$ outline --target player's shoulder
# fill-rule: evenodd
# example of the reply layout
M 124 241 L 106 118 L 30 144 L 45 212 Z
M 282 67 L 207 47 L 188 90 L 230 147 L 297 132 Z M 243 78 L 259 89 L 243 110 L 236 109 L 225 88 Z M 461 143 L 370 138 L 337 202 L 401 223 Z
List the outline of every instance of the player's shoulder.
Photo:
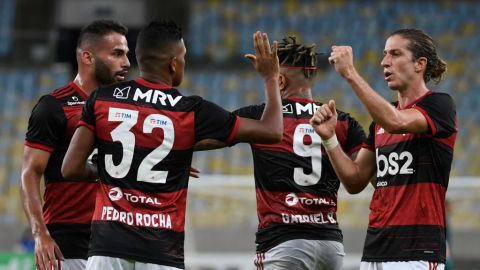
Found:
M 81 106 L 85 104 L 85 100 L 89 97 L 76 85 L 72 81 L 66 85 L 62 87 L 58 88 L 54 90 L 49 94 L 44 97 L 42 97 L 42 101 L 57 104 L 62 107 L 67 106 L 67 107 L 74 106 Z
M 36 107 L 41 107 L 50 108 L 58 106 L 61 106 L 61 100 L 57 96 L 53 95 L 53 91 L 52 93 L 45 94 L 39 97 L 38 101 L 37 102 Z
M 425 98 L 426 99 L 437 99 L 444 100 L 453 101 L 453 97 L 448 93 L 444 92 L 431 91 Z
M 239 111 L 240 109 L 255 110 L 259 110 L 263 111 L 265 107 L 265 103 L 260 103 L 262 104 L 257 104 L 247 105 L 240 108 L 239 107 Z M 285 105 L 285 103 L 282 104 Z
M 213 110 L 217 108 L 221 108 L 223 107 L 219 105 L 198 95 L 190 95 L 188 96 L 183 96 L 179 103 L 179 106 L 185 110 L 189 111 L 206 110 Z
M 54 98 L 58 100 L 60 100 L 64 98 L 69 96 L 76 91 L 75 87 L 73 86 L 71 82 L 63 86 L 53 90 L 49 95 Z
M 420 100 L 417 104 L 421 106 L 421 105 L 429 103 L 432 104 L 441 104 L 442 106 L 446 106 L 451 105 L 449 106 L 454 106 L 455 102 L 452 96 L 449 94 L 445 92 L 430 91 L 424 98 Z
M 63 107 L 61 101 L 54 96 L 50 93 L 44 95 L 39 98 L 37 102 L 32 111 L 32 115 L 35 115 L 39 117 L 51 117 L 58 114 L 63 114 Z
M 128 98 L 131 89 L 137 86 L 137 85 L 134 80 L 131 80 L 127 81 L 123 81 L 107 85 L 101 86 L 94 91 L 96 95 L 104 95 L 109 94 L 115 96 L 113 97 L 122 98 Z

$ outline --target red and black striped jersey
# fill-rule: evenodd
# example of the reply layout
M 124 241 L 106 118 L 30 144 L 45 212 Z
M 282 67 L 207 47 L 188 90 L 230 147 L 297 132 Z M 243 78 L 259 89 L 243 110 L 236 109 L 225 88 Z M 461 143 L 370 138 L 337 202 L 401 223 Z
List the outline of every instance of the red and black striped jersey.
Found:
M 234 138 L 239 122 L 238 117 L 216 105 L 197 96 L 183 96 L 178 90 L 166 85 L 149 83 L 141 78 L 99 89 L 92 94 L 85 106 L 80 124 L 92 129 L 95 133 L 98 150 L 98 168 L 100 180 L 100 187 L 97 192 L 96 207 L 92 224 L 92 236 L 90 245 L 89 256 L 99 255 L 129 259 L 143 262 L 184 268 L 184 234 L 185 212 L 189 174 L 194 146 L 196 142 L 209 138 L 228 143 Z
M 88 96 L 77 86 L 72 82 L 67 85 L 54 91 L 50 94 L 42 96 L 32 111 L 30 118 L 26 135 L 25 145 L 34 148 L 50 152 L 51 155 L 44 173 L 45 185 L 43 216 L 49 232 L 58 245 L 64 256 L 69 259 L 87 258 L 88 246 L 90 235 L 90 224 L 94 209 L 96 189 L 96 184 L 89 182 L 81 182 L 75 179 L 64 179 L 61 174 L 61 165 L 78 122 L 80 119 L 83 106 Z
M 331 240 L 342 242 L 342 234 L 339 228 L 336 216 L 337 206 L 337 194 L 340 183 L 329 160 L 328 156 L 321 145 L 321 138 L 315 132 L 309 121 L 315 111 L 322 105 L 309 99 L 289 98 L 283 100 L 283 119 L 284 129 L 282 142 L 275 144 L 251 144 L 254 162 L 254 171 L 259 224 L 256 236 L 257 251 L 263 252 L 283 242 L 294 239 Z M 355 119 L 341 111 L 337 111 L 338 117 L 336 132 L 341 147 L 348 154 L 353 154 L 359 150 L 365 137 L 364 131 Z M 265 104 L 241 108 L 233 113 L 242 117 L 260 119 L 263 113 Z
M 453 149 L 457 133 L 455 104 L 449 94 L 429 92 L 403 109 L 414 108 L 423 114 L 428 122 L 429 132 L 425 134 L 391 134 L 375 123 L 371 123 L 369 136 L 364 147 L 375 152 L 377 167 L 376 178 L 376 188 L 371 201 L 369 223 L 362 260 L 383 262 L 392 261 L 416 261 L 420 260 L 445 263 L 446 250 L 445 227 L 445 198 L 453 156 Z M 398 104 L 393 104 L 398 108 Z

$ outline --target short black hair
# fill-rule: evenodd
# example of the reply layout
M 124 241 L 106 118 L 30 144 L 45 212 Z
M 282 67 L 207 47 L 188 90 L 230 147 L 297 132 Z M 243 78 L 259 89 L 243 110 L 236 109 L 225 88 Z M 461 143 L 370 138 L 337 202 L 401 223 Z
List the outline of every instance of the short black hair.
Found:
M 113 33 L 117 33 L 121 34 L 125 36 L 128 32 L 128 28 L 119 22 L 111 20 L 105 20 L 96 20 L 89 24 L 85 26 L 81 29 L 80 34 L 77 41 L 77 48 L 79 48 L 87 41 L 95 40 L 113 32 Z
M 146 53 L 153 51 L 160 51 L 164 49 L 173 42 L 178 42 L 183 38 L 182 34 L 182 30 L 174 21 L 170 20 L 157 20 L 159 21 L 154 21 L 149 24 L 141 30 L 137 38 L 136 49 L 136 55 Z
M 305 78 L 309 79 L 314 75 L 317 68 L 317 54 L 315 51 L 316 44 L 306 45 L 298 43 L 295 36 L 286 36 L 283 41 L 278 44 L 278 54 L 280 65 L 285 67 L 292 68 L 297 68 L 302 69 L 304 74 Z

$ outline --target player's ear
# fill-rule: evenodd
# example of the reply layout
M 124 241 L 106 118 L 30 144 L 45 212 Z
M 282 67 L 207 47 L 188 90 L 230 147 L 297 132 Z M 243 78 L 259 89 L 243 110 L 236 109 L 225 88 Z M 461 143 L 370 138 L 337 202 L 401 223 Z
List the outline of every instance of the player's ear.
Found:
M 177 59 L 178 58 L 175 57 L 171 58 L 169 65 L 170 72 L 173 74 L 176 73 Z
M 82 50 L 78 52 L 80 60 L 83 64 L 90 65 L 94 64 L 95 60 L 93 54 L 91 52 L 84 50 Z
M 288 83 L 287 77 L 282 74 L 280 74 L 279 77 L 279 86 L 280 90 L 283 90 L 287 87 Z
M 421 57 L 414 61 L 415 69 L 416 72 L 421 72 L 422 70 L 426 70 L 426 68 L 428 61 L 426 57 Z

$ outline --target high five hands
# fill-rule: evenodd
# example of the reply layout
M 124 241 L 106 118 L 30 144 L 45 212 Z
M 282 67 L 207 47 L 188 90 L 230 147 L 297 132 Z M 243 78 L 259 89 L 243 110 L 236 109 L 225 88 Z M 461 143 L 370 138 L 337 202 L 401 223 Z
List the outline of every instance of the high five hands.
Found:
M 267 33 L 262 33 L 258 31 L 253 34 L 253 38 L 255 51 L 255 55 L 251 54 L 246 54 L 245 57 L 250 60 L 253 64 L 255 68 L 261 75 L 264 79 L 269 78 L 277 78 L 279 75 L 279 69 L 280 71 L 278 56 L 277 54 L 278 50 L 278 45 L 277 41 L 273 41 L 273 47 L 271 48 Z

